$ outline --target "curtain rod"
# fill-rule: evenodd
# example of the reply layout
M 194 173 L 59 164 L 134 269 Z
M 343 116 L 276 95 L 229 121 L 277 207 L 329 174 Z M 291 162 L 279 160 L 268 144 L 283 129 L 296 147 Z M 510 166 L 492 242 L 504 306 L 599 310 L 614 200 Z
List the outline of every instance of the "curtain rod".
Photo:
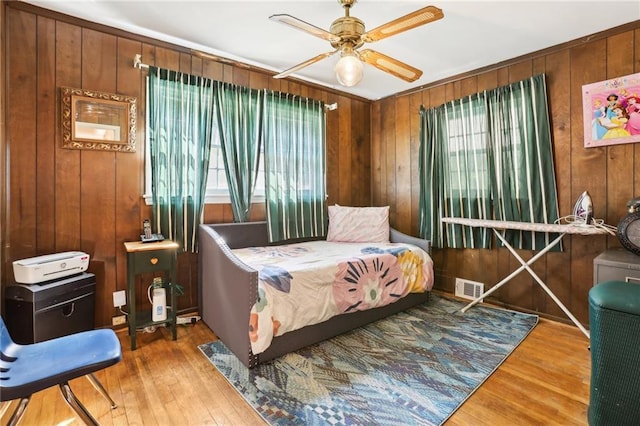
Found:
M 141 54 L 136 54 L 133 60 L 133 67 L 135 68 L 144 69 L 148 69 L 150 65 L 142 63 L 141 58 Z
M 142 63 L 141 56 L 141 54 L 136 54 L 134 57 L 133 62 L 133 66 L 134 68 L 143 69 L 148 69 L 150 65 Z M 337 102 L 335 102 L 331 104 L 326 104 L 324 105 L 325 109 L 331 111 L 335 110 L 339 107 L 338 106 Z

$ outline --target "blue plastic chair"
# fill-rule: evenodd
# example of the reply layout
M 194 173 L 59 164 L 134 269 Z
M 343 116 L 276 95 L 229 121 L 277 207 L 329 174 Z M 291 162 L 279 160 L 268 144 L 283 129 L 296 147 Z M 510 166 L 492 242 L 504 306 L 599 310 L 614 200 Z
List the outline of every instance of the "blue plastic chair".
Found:
M 98 425 L 98 423 L 76 397 L 69 386 L 68 381 L 81 376 L 86 376 L 95 388 L 110 402 L 112 410 L 117 406 L 93 373 L 120 362 L 122 356 L 120 343 L 114 331 L 110 329 L 91 330 L 23 346 L 13 342 L 3 320 L 0 316 L 0 401 L 3 405 L 0 415 L 9 407 L 10 401 L 20 400 L 9 421 L 9 425 L 16 425 L 23 416 L 32 394 L 55 385 L 59 386 L 65 400 L 86 424 Z

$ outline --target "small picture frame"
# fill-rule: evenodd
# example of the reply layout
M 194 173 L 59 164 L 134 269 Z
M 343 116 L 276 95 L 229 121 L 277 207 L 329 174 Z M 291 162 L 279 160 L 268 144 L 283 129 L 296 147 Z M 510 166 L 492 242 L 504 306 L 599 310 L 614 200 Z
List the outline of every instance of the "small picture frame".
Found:
M 62 144 L 62 148 L 104 150 L 123 152 L 135 152 L 136 124 L 136 98 L 127 96 L 73 88 L 61 87 Z
M 640 142 L 640 73 L 637 73 L 608 80 L 582 86 L 583 98 L 584 144 L 585 148 Z

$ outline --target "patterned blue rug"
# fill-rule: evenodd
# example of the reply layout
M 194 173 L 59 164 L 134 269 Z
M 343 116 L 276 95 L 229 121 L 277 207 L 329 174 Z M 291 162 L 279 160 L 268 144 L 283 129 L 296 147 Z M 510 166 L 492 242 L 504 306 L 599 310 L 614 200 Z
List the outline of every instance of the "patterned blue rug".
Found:
M 250 370 L 243 366 L 231 352 L 219 341 L 199 346 L 201 351 L 260 415 L 271 425 L 440 425 L 486 380 L 537 324 L 538 316 L 482 306 L 475 306 L 465 313 L 459 312 L 464 303 L 432 294 L 430 302 L 326 341 L 302 349 Z

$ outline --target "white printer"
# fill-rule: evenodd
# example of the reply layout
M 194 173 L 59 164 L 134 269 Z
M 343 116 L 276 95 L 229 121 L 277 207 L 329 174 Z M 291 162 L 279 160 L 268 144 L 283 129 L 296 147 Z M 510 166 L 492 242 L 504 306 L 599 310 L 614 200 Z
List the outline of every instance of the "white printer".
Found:
M 16 282 L 24 284 L 34 284 L 84 272 L 88 267 L 90 256 L 86 253 L 78 251 L 65 252 L 45 255 L 14 261 L 13 264 L 14 275 Z

